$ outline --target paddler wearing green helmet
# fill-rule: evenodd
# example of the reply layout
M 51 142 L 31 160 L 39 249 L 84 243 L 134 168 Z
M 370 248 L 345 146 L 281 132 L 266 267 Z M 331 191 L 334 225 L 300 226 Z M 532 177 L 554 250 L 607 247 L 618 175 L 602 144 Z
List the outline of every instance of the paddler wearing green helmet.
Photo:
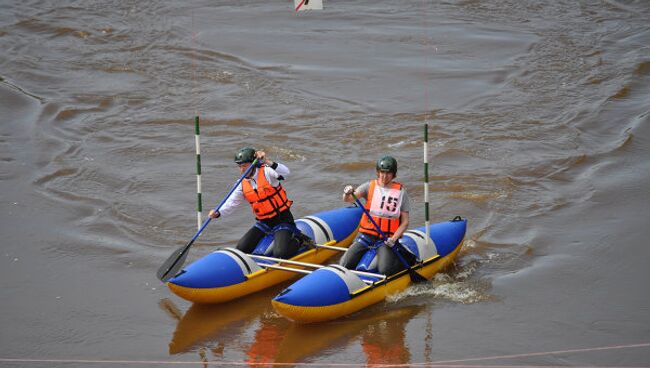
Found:
M 398 164 L 394 157 L 386 155 L 379 158 L 376 162 L 376 178 L 362 184 L 355 188 L 351 185 L 344 187 L 343 198 L 344 202 L 355 202 L 353 194 L 360 199 L 365 199 L 365 208 L 379 228 L 389 238 L 384 242 L 387 247 L 382 246 L 377 249 L 377 262 L 378 272 L 389 276 L 405 268 L 399 259 L 389 247 L 393 247 L 407 229 L 409 224 L 410 201 L 406 189 L 401 183 L 394 181 L 397 175 Z M 381 241 L 382 237 L 368 216 L 363 213 L 358 234 L 353 243 L 341 259 L 340 264 L 349 269 L 355 269 L 363 256 L 369 248 Z
M 248 202 L 252 209 L 256 219 L 256 224 L 238 241 L 237 248 L 246 253 L 252 253 L 260 241 L 268 234 L 274 234 L 274 243 L 272 253 L 273 257 L 287 259 L 296 254 L 301 244 L 303 235 L 297 230 L 290 208 L 293 202 L 287 196 L 286 192 L 281 183 L 290 173 L 288 167 L 281 163 L 268 159 L 265 152 L 249 147 L 245 147 L 236 152 L 234 160 L 242 174 L 246 173 L 250 166 L 255 164 L 255 166 L 242 181 L 218 211 L 210 210 L 209 217 L 216 218 L 231 214 L 241 203 Z

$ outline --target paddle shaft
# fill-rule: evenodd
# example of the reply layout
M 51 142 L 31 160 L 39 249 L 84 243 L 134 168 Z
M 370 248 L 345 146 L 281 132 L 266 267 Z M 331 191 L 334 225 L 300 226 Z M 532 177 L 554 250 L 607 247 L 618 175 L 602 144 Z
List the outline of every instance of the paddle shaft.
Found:
M 375 228 L 381 236 L 383 241 L 387 241 L 388 239 L 387 235 L 383 232 L 365 207 L 360 201 L 353 191 L 351 194 L 358 206 L 360 206 Z M 408 263 L 399 252 L 398 250 L 393 247 L 388 247 L 393 250 L 394 254 L 398 257 L 403 266 L 407 268 L 411 268 Z M 395 244 L 399 244 L 398 240 Z
M 171 270 L 175 268 L 186 253 L 195 241 L 210 222 L 212 218 L 208 216 L 199 229 L 191 239 L 184 247 L 181 252 L 176 255 L 177 252 L 172 253 L 172 257 L 175 257 L 174 261 L 164 270 L 159 270 L 159 278 L 164 282 Z M 232 194 L 243 180 L 251 171 L 256 165 L 258 160 L 255 159 L 231 189 L 229 192 L 217 207 L 213 210 L 217 213 L 220 209 Z M 167 260 L 164 265 L 168 263 L 169 259 Z
M 231 189 L 219 205 L 214 208 L 214 212 L 218 212 L 232 194 L 243 180 L 250 172 L 254 168 L 257 163 L 257 159 L 255 159 Z M 200 228 L 191 240 L 186 247 L 188 247 L 194 242 L 209 223 L 212 218 L 208 216 L 209 217 L 205 220 Z

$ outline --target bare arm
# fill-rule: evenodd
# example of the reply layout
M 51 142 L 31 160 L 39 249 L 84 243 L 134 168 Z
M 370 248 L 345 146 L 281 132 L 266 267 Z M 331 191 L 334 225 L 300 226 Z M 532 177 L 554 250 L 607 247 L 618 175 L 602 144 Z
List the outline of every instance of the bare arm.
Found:
M 344 192 L 342 196 L 342 200 L 345 202 L 351 202 L 349 203 L 355 202 L 354 198 L 352 194 L 353 192 L 355 196 L 359 197 L 359 193 L 353 189 L 350 191 L 345 191 L 344 189 Z
M 410 216 L 408 212 L 401 212 L 400 215 L 400 225 L 395 232 L 390 238 L 393 242 L 394 242 L 401 238 L 405 231 L 408 229 Z
M 344 202 L 351 202 L 349 203 L 355 202 L 353 195 L 352 197 L 352 192 L 357 198 L 361 199 L 362 198 L 367 199 L 368 193 L 369 182 L 365 182 L 367 183 L 362 184 L 355 188 L 351 185 L 347 185 L 344 189 L 342 198 Z

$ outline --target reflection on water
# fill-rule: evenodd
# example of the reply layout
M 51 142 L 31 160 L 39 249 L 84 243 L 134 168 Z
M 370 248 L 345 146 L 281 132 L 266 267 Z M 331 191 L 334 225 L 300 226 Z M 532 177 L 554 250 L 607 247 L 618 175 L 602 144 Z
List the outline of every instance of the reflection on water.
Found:
M 411 362 L 431 360 L 432 349 L 439 359 L 466 358 L 465 344 L 476 354 L 516 353 L 537 345 L 544 350 L 648 339 L 648 254 L 650 98 L 650 4 L 644 0 L 573 1 L 493 0 L 395 2 L 386 0 L 330 1 L 323 12 L 295 15 L 287 1 L 52 2 L 35 0 L 1 2 L 0 21 L 0 230 L 3 237 L 0 277 L 2 341 L 0 355 L 143 356 L 174 358 L 198 352 L 206 359 L 264 359 L 360 361 L 361 341 L 374 339 L 386 352 L 381 331 L 404 332 L 408 351 L 394 351 L 395 362 L 410 354 Z M 231 157 L 242 146 L 255 145 L 292 169 L 287 184 L 298 217 L 338 206 L 343 184 L 358 184 L 372 177 L 375 158 L 392 153 L 399 161 L 398 177 L 412 196 L 411 224 L 421 226 L 424 220 L 422 173 L 422 124 L 430 123 L 430 203 L 433 222 L 460 215 L 469 219 L 468 238 L 456 269 L 423 290 L 413 289 L 394 300 L 337 322 L 329 343 L 273 315 L 267 299 L 253 297 L 225 306 L 192 306 L 184 313 L 165 301 L 159 314 L 150 313 L 161 298 L 171 297 L 165 288 L 152 288 L 155 271 L 174 248 L 184 245 L 195 231 L 196 184 L 193 116 L 201 116 L 204 209 L 217 203 L 239 176 Z M 195 244 L 189 257 L 197 258 L 218 246 L 233 245 L 252 223 L 251 213 L 243 210 L 229 218 L 214 221 Z M 410 302 L 427 308 L 411 319 L 395 317 L 396 329 L 370 317 L 387 317 Z M 648 362 L 647 354 L 616 352 L 595 362 L 603 365 Z M 433 313 L 432 326 L 450 338 L 436 339 L 418 333 Z M 282 345 L 264 350 L 262 341 L 300 339 L 294 352 Z M 594 360 L 576 358 L 540 363 L 582 365 Z M 178 329 L 169 344 L 167 329 Z M 141 339 L 134 343 L 133 328 Z
M 405 338 L 405 329 L 407 324 L 417 315 L 426 309 L 421 306 L 408 306 L 386 311 L 382 311 L 375 309 L 352 318 L 347 318 L 341 321 L 321 324 L 308 325 L 292 324 L 284 336 L 276 357 L 276 362 L 298 362 L 307 360 L 311 355 L 329 351 L 341 346 L 348 346 L 351 342 L 360 343 L 365 356 L 359 358 L 360 363 L 375 364 L 399 364 L 409 362 L 411 357 Z
M 257 363 L 296 363 L 309 361 L 311 357 L 320 355 L 354 343 L 360 344 L 364 355 L 358 359 L 360 363 L 372 364 L 404 364 L 410 362 L 411 356 L 406 338 L 406 325 L 427 309 L 423 306 L 407 306 L 386 310 L 376 308 L 371 311 L 338 321 L 321 324 L 302 325 L 289 322 L 269 310 L 270 293 L 265 292 L 241 300 L 221 305 L 192 305 L 185 314 L 181 313 L 171 300 L 165 299 L 160 302 L 161 308 L 173 318 L 177 320 L 177 326 L 169 346 L 169 353 L 173 355 L 196 351 L 202 361 L 221 360 L 228 349 L 240 349 L 241 337 L 252 325 L 255 329 L 252 341 L 244 349 L 247 361 Z M 430 325 L 425 339 L 430 351 L 432 337 Z
M 169 353 L 172 355 L 186 352 L 216 340 L 221 342 L 221 346 L 213 347 L 209 350 L 223 350 L 223 344 L 235 340 L 234 336 L 240 335 L 241 331 L 256 321 L 260 316 L 271 308 L 270 299 L 280 291 L 276 288 L 271 288 L 245 298 L 226 303 L 210 305 L 193 304 L 183 315 L 170 299 L 161 300 L 161 308 L 167 312 L 172 311 L 171 315 L 178 320 L 175 331 L 169 346 Z

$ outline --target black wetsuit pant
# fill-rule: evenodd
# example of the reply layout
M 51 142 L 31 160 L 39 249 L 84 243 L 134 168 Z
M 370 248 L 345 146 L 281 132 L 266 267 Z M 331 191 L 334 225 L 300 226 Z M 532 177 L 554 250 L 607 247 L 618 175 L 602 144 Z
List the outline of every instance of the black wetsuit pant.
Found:
M 299 241 L 290 230 L 281 230 L 274 233 L 274 238 L 273 257 L 286 259 L 290 258 L 296 254 L 300 245 Z M 248 253 L 252 253 L 258 244 L 266 235 L 262 230 L 254 226 L 238 241 L 237 248 L 243 252 Z M 295 226 L 294 217 L 288 208 L 273 218 L 261 220 L 264 224 L 271 228 L 283 223 Z
M 404 269 L 404 267 L 400 260 L 388 246 L 382 245 L 377 250 L 377 258 L 378 272 L 385 275 L 391 275 Z M 355 269 L 363 256 L 368 249 L 368 247 L 359 241 L 357 237 L 353 243 L 345 253 L 340 261 L 340 265 L 341 265 L 349 269 Z M 380 239 L 379 238 L 366 235 L 373 243 Z

